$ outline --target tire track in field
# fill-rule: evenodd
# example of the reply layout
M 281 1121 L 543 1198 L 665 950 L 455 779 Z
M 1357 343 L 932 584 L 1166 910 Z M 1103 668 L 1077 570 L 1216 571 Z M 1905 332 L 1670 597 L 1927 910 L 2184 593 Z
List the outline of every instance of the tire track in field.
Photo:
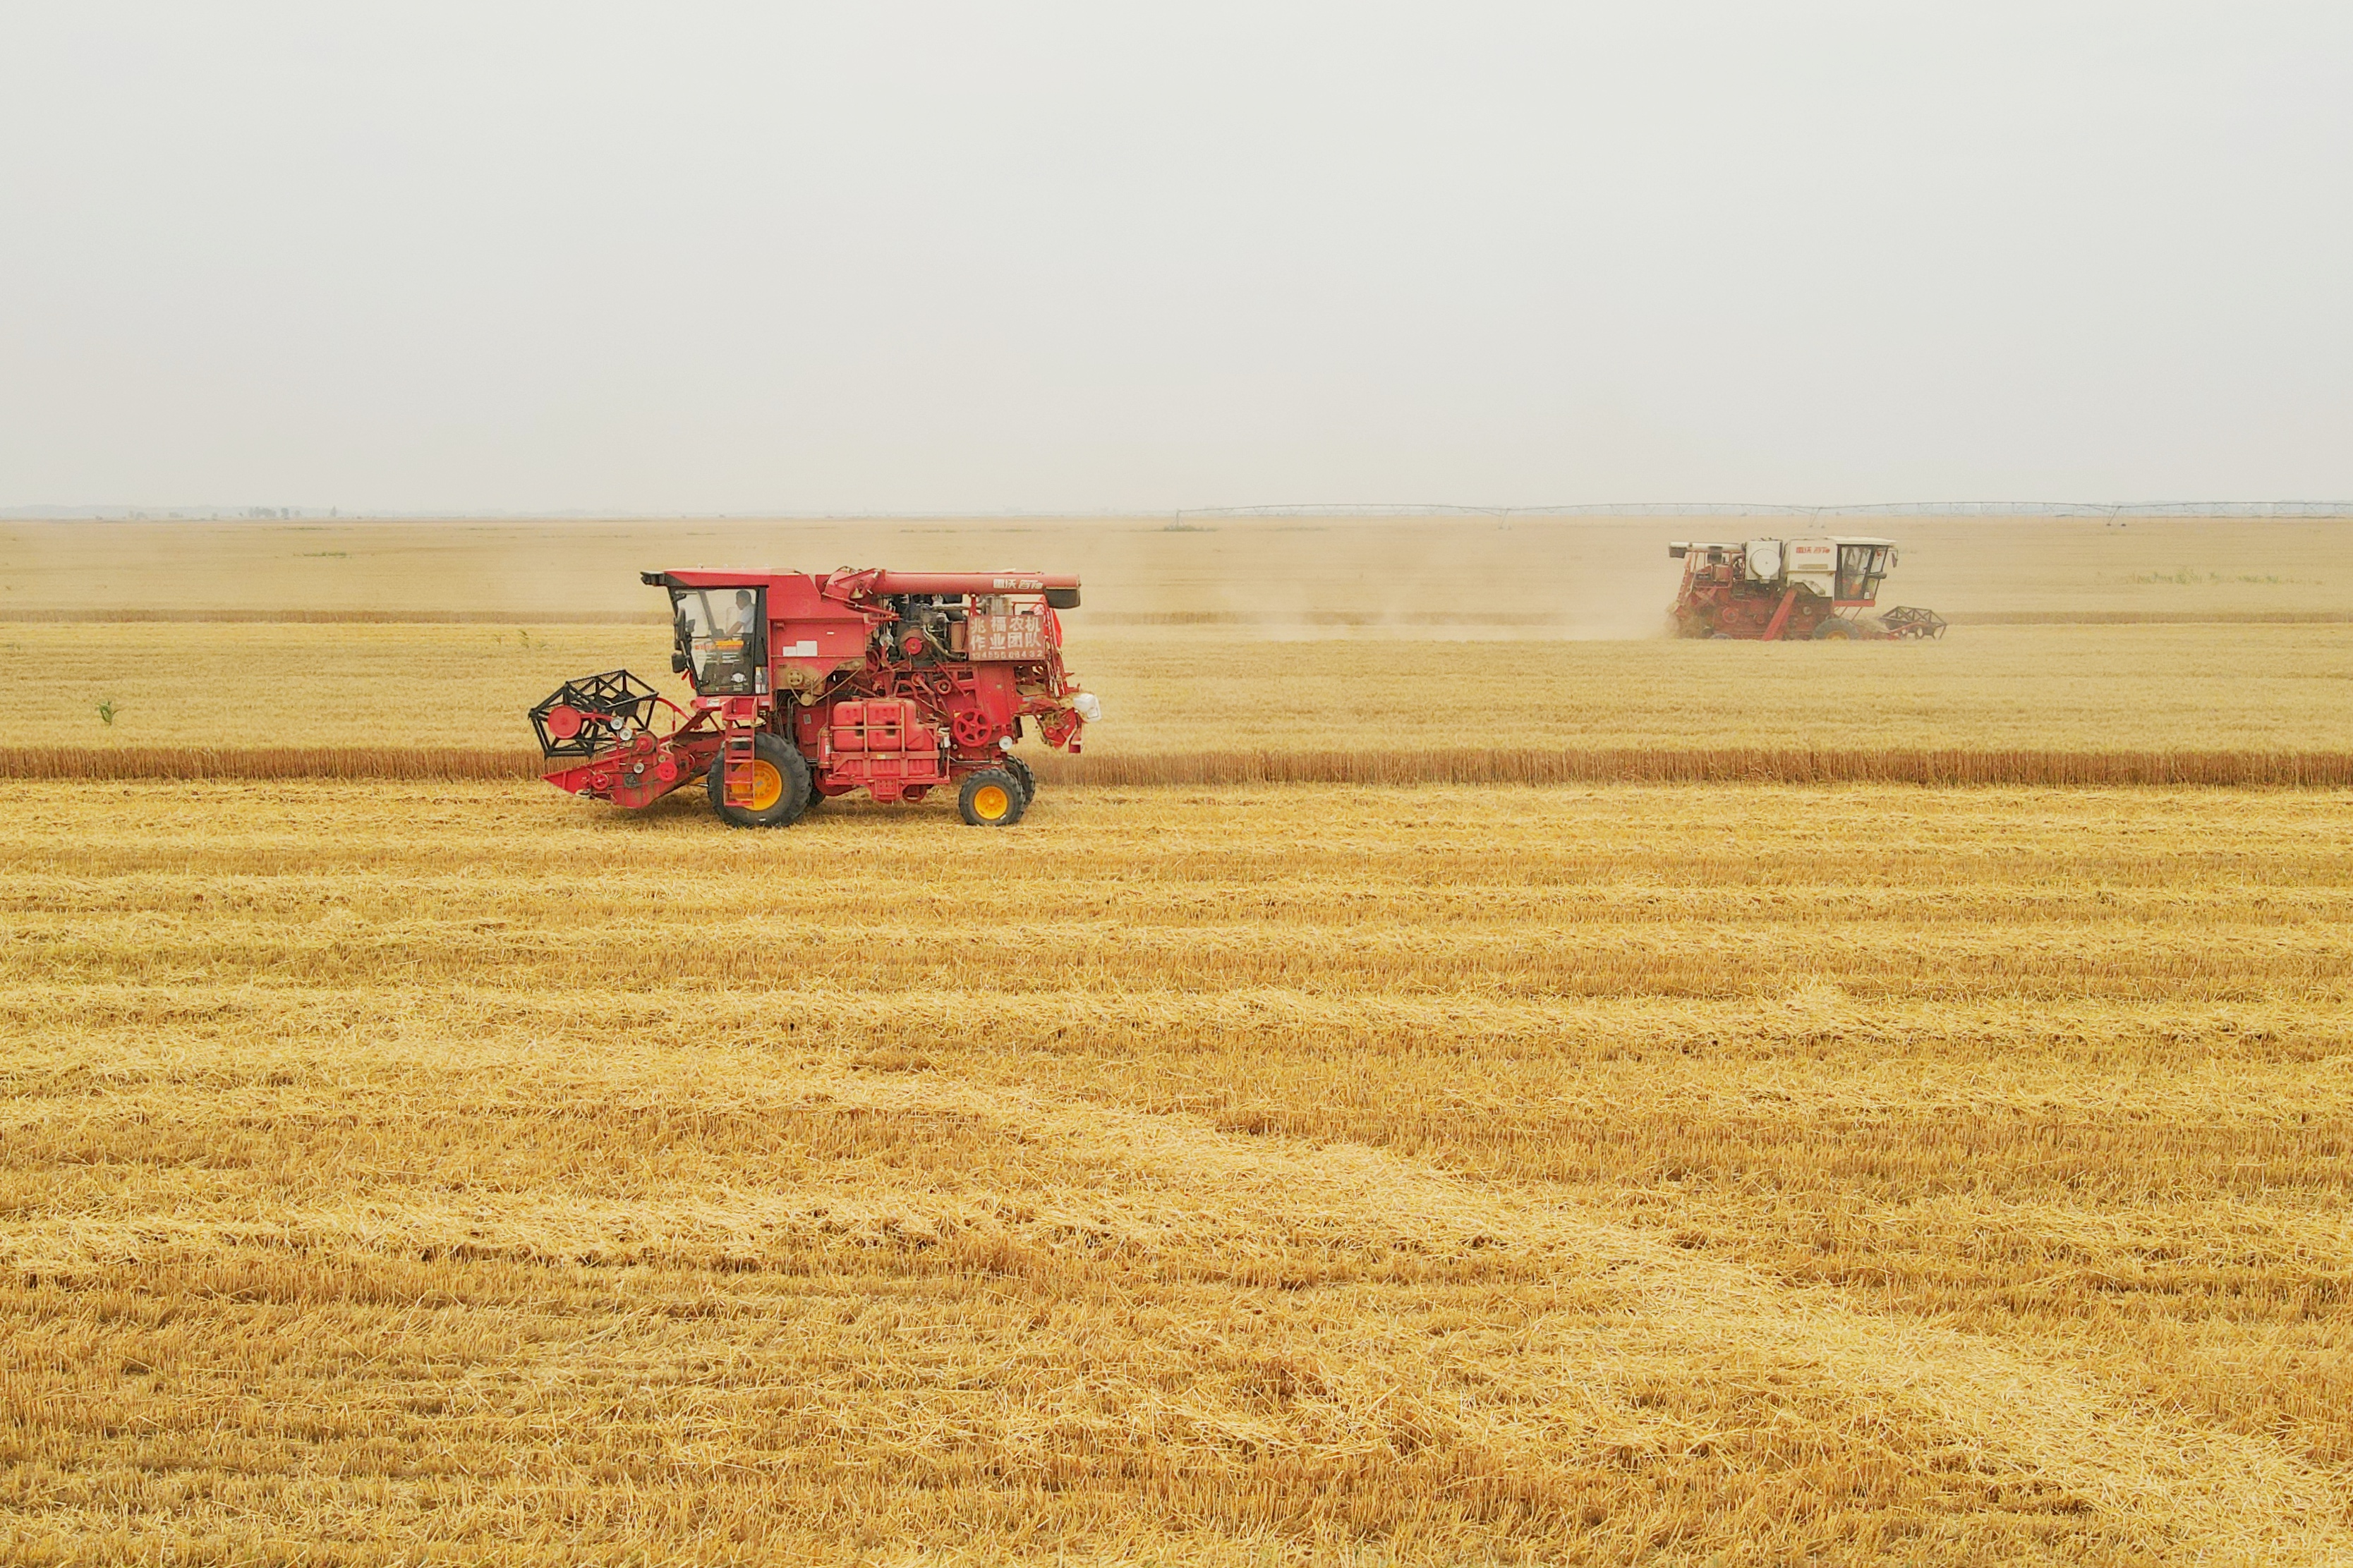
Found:
M 1897 1396 L 1932 1411 L 1958 1435 L 2083 1496 L 2098 1510 L 2159 1528 L 2172 1549 L 2200 1561 L 2353 1563 L 2353 1502 L 2339 1478 L 2295 1459 L 2267 1440 L 2218 1430 L 2139 1406 L 2073 1354 L 2052 1346 L 2007 1342 L 1872 1312 L 1828 1290 L 1790 1289 L 1740 1265 L 1694 1255 L 1628 1227 L 1596 1220 L 1535 1192 L 1451 1175 L 1388 1152 L 1354 1144 L 1307 1146 L 1291 1140 L 1226 1132 L 1187 1117 L 1056 1101 L 988 1088 L 845 1077 L 827 1086 L 838 1105 L 861 1104 L 877 1111 L 955 1111 L 1149 1177 L 1231 1215 L 1238 1196 L 1384 1229 L 1409 1226 L 1445 1238 L 1479 1237 L 1603 1267 L 1660 1317 L 1727 1343 L 1753 1344 L 1860 1393 Z

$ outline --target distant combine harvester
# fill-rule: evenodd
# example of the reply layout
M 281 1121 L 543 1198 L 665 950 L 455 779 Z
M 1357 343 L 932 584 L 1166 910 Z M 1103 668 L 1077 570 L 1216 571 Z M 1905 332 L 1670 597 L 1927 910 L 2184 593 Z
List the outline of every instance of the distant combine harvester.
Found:
M 1670 544 L 1669 554 L 1686 563 L 1680 591 L 1670 611 L 1678 637 L 1759 640 L 1928 638 L 1941 637 L 1947 623 L 1930 610 L 1901 606 L 1873 616 L 1880 585 L 1898 560 L 1894 542 L 1883 538 L 1831 536 L 1785 540 L 1765 538 L 1729 543 L 1679 542 Z

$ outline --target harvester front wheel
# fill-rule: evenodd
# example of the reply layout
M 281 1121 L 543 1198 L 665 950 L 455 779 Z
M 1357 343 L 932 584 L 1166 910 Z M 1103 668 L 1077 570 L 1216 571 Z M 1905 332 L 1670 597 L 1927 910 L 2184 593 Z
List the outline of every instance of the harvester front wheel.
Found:
M 994 766 L 967 775 L 959 795 L 959 812 L 966 825 L 995 827 L 1010 826 L 1020 819 L 1028 803 L 1018 780 L 1009 770 Z
M 1037 793 L 1037 781 L 1033 771 L 1024 759 L 1008 753 L 1003 757 L 1004 768 L 1012 774 L 1019 784 L 1025 806 L 1034 802 Z
M 808 808 L 811 788 L 807 764 L 797 750 L 781 738 L 763 731 L 754 737 L 752 764 L 752 799 L 748 805 L 732 804 L 726 799 L 724 754 L 713 761 L 708 775 L 708 793 L 713 809 L 722 820 L 734 826 L 782 826 L 797 820 Z
M 1848 620 L 1833 616 L 1818 624 L 1812 635 L 1815 640 L 1853 640 L 1858 635 L 1857 627 Z

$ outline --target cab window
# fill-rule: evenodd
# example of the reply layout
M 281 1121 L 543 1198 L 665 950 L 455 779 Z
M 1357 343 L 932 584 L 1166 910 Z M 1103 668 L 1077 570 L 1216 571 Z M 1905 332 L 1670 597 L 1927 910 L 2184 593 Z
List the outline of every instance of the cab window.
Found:
M 1874 576 L 1874 559 L 1884 552 L 1871 545 L 1843 544 L 1839 547 L 1839 558 L 1834 596 L 1841 602 L 1871 598 L 1875 592 Z
M 702 696 L 754 692 L 756 689 L 754 672 L 762 666 L 765 622 L 761 591 L 751 587 L 693 589 L 673 587 L 672 594 L 677 651 Z

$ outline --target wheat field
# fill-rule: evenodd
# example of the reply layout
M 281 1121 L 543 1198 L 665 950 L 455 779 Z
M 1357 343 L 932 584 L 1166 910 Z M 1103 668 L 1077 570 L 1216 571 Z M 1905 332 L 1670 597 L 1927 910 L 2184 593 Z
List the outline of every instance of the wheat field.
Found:
M 965 830 L 948 808 L 828 805 L 786 832 L 729 833 L 689 794 L 632 816 L 536 784 L 518 711 L 569 674 L 667 661 L 630 569 L 715 526 L 524 525 L 0 532 L 0 1560 L 35 1563 L 2353 1562 L 2353 628 L 2327 619 L 2340 546 L 2306 524 L 2164 533 L 2170 579 L 2128 581 L 2118 531 L 2061 531 L 2007 608 L 1974 542 L 2025 539 L 2022 524 L 1924 527 L 1923 574 L 1989 616 L 1936 645 L 1744 647 L 1599 639 L 1559 549 L 1661 586 L 1641 527 L 1450 529 L 1473 562 L 1367 614 L 1355 575 L 1409 552 L 1398 526 L 1187 531 L 1050 522 L 754 528 L 860 561 L 1097 551 L 1072 654 L 1109 717 L 1011 832 Z M 2059 584 L 2126 624 L 2042 625 Z M 1288 586 L 1282 620 L 1229 576 L 1243 560 Z
M 1288 635 L 1341 636 L 1444 628 L 1449 636 L 1644 637 L 1659 632 L 1677 576 L 1664 551 L 1671 541 L 1841 533 L 1894 536 L 1903 551 L 1888 598 L 1966 617 L 2015 620 L 2306 618 L 2345 623 L 2353 607 L 2353 536 L 2336 520 L 1725 516 L 1571 518 L 1490 517 L 453 520 L 445 521 L 45 522 L 0 520 L 0 621 L 92 613 L 466 617 L 495 625 L 568 618 L 660 620 L 659 599 L 638 582 L 640 570 L 723 564 L 803 571 L 915 562 L 939 571 L 1052 565 L 1086 578 L 1085 626 L 1221 623 Z
M 2353 752 L 2353 624 L 1963 627 L 1937 644 L 1786 644 L 1353 637 L 1281 641 L 1187 627 L 1081 629 L 1074 611 L 1070 663 L 1107 707 L 1087 744 L 1096 757 L 1187 757 L 1223 752 L 1604 749 L 1672 751 L 1728 746 L 1965 750 Z M 524 710 L 572 675 L 628 667 L 679 696 L 663 626 L 162 623 L 0 624 L 0 703 L 12 719 L 0 745 L 174 749 L 300 745 L 533 752 Z
M 0 837 L 6 875 L 5 1467 L 0 1527 L 14 1562 L 114 1562 L 1358 1561 L 2340 1560 L 2353 1546 L 2351 1268 L 2347 793 L 1672 789 L 1086 791 L 1046 798 L 1016 833 L 973 833 L 938 814 L 834 807 L 786 834 L 725 834 L 682 804 L 631 819 L 498 784 L 20 784 Z

